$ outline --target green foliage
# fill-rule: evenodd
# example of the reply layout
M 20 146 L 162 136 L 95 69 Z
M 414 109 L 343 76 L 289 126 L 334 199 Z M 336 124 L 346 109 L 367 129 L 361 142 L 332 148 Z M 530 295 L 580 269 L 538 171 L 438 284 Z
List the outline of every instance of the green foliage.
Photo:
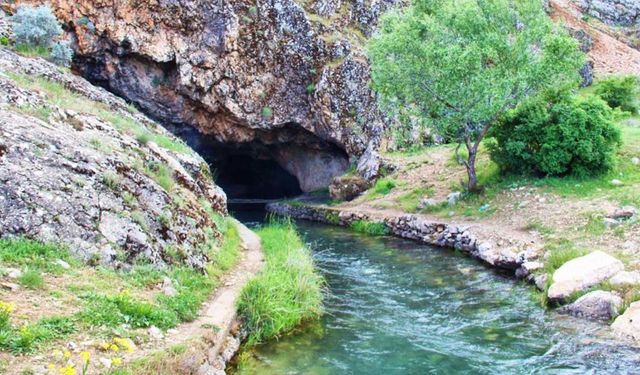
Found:
M 273 109 L 272 111 L 271 107 L 266 106 L 265 108 L 264 106 L 261 112 L 263 118 L 265 119 L 269 119 L 271 118 L 273 114 Z
M 492 133 L 496 142 L 489 144 L 492 159 L 504 170 L 509 172 L 559 176 L 570 175 L 581 177 L 605 173 L 612 168 L 616 149 L 620 142 L 620 132 L 612 121 L 611 111 L 605 102 L 594 96 L 579 98 L 564 94 L 544 95 L 529 102 L 517 109 L 508 113 L 494 128 Z
M 417 211 L 417 207 L 421 199 L 431 196 L 434 192 L 434 188 L 417 188 L 396 198 L 396 202 L 399 204 L 403 211 L 408 212 L 413 212 Z
M 116 191 L 118 188 L 120 184 L 121 180 L 120 176 L 114 171 L 107 171 L 103 173 L 102 177 L 102 181 L 106 187 L 107 186 L 110 189 Z
M 37 322 L 26 324 L 18 328 L 13 326 L 7 321 L 5 325 L 0 328 L 0 349 L 4 350 L 8 350 L 16 354 L 31 353 L 41 344 L 63 338 L 76 331 L 75 325 L 72 319 L 68 317 L 46 317 Z
M 116 327 L 122 324 L 128 324 L 133 328 L 141 328 L 153 326 L 163 329 L 168 329 L 176 326 L 179 323 L 178 316 L 175 312 L 168 309 L 159 308 L 153 304 L 137 300 L 125 293 L 123 293 L 113 296 L 105 296 L 92 294 L 85 296 L 87 303 L 85 309 L 77 314 L 78 317 L 82 322 L 91 326 L 95 326 Z
M 19 283 L 26 288 L 31 289 L 41 289 L 44 285 L 44 280 L 42 275 L 40 271 L 36 269 L 27 269 L 18 279 Z
M 309 84 L 306 88 L 307 93 L 312 94 L 315 90 L 315 84 L 311 83 L 312 84 Z
M 165 191 L 170 192 L 173 190 L 174 182 L 172 171 L 167 165 L 151 160 L 153 161 L 148 161 L 146 170 L 149 176 L 161 186 Z
M 370 189 L 370 193 L 377 195 L 387 195 L 397 186 L 397 182 L 395 180 L 388 178 L 384 178 L 376 181 L 375 185 Z
M 24 238 L 17 238 L 15 239 L 0 239 L 0 263 L 9 265 L 20 266 L 26 266 L 35 270 L 41 270 L 49 272 L 56 272 L 60 271 L 60 267 L 54 263 L 55 260 L 61 259 L 71 264 L 75 263 L 66 247 L 54 244 L 46 244 Z
M 351 223 L 351 227 L 354 231 L 372 236 L 383 236 L 388 234 L 388 230 L 386 226 L 383 222 L 376 222 L 365 220 L 358 220 Z
M 51 61 L 57 65 L 65 67 L 70 67 L 72 59 L 74 54 L 68 42 L 58 41 L 53 44 L 51 51 Z
M 140 133 L 136 135 L 136 141 L 141 145 L 147 145 L 151 138 L 150 134 L 146 132 L 140 132 Z
M 638 113 L 640 103 L 639 105 L 637 97 L 639 94 L 639 79 L 635 76 L 612 76 L 598 82 L 595 86 L 595 93 L 608 103 L 611 108 L 619 108 L 623 111 L 634 113 Z
M 0 36 L 0 45 L 4 46 L 8 46 L 10 43 L 9 37 L 5 35 L 1 35 L 3 36 Z
M 380 93 L 384 107 L 401 119 L 417 119 L 426 126 L 435 127 L 438 132 L 455 134 L 457 141 L 466 145 L 469 153 L 466 161 L 470 190 L 476 190 L 475 162 L 478 148 L 486 133 L 501 113 L 516 106 L 525 99 L 550 86 L 569 82 L 577 84 L 584 57 L 577 47 L 577 42 L 548 18 L 539 0 L 524 0 L 515 2 L 508 0 L 481 1 L 475 0 L 445 0 L 441 1 L 417 0 L 411 6 L 386 14 L 381 23 L 381 32 L 369 42 L 368 51 L 372 65 L 373 88 Z
M 225 271 L 229 269 L 236 263 L 240 256 L 239 247 L 240 249 L 240 236 L 236 225 L 231 221 L 227 221 L 226 226 L 225 224 L 226 229 L 224 233 L 224 240 L 221 247 L 213 256 L 212 260 L 214 265 L 221 270 Z
M 13 31 L 15 35 L 15 39 L 18 44 L 23 44 L 31 46 L 42 46 L 46 47 L 50 46 L 54 38 L 63 33 L 62 29 L 58 21 L 49 6 L 43 5 L 36 8 L 29 5 L 20 5 L 15 14 L 11 19 L 13 23 Z
M 276 337 L 295 328 L 304 321 L 318 318 L 322 313 L 322 293 L 324 280 L 315 270 L 311 255 L 293 226 L 289 221 L 275 221 L 259 230 L 266 262 L 265 269 L 245 286 L 239 299 L 238 312 L 244 319 L 250 334 L 247 345 L 254 345 L 270 338 Z

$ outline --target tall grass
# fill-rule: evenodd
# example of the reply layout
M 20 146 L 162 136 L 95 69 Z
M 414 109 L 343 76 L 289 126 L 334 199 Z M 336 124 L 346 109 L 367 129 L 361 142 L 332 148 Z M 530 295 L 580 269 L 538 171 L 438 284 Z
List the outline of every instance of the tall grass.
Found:
M 318 318 L 322 313 L 323 285 L 325 280 L 316 272 L 311 255 L 291 222 L 286 220 L 272 220 L 270 224 L 259 230 L 266 262 L 264 270 L 246 285 L 241 294 L 238 305 L 239 314 L 244 318 L 250 334 L 247 344 L 254 345 L 292 330 L 305 321 Z
M 372 236 L 382 236 L 388 234 L 388 230 L 386 226 L 383 222 L 374 222 L 366 220 L 357 220 L 352 223 L 351 227 L 354 231 Z

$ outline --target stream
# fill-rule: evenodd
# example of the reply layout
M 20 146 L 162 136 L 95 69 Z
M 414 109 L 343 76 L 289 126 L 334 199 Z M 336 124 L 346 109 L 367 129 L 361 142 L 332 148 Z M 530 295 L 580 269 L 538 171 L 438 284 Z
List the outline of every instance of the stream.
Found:
M 640 350 L 622 345 L 611 336 L 607 326 L 545 310 L 532 297 L 532 287 L 480 264 L 475 260 L 448 250 L 430 247 L 410 241 L 388 237 L 369 238 L 346 229 L 301 221 L 296 224 L 312 250 L 318 268 L 327 280 L 328 290 L 325 302 L 326 313 L 320 321 L 309 324 L 294 333 L 254 348 L 236 374 L 504 374 L 640 374 Z M 243 212 L 237 217 L 249 225 L 257 225 L 261 218 L 260 214 Z

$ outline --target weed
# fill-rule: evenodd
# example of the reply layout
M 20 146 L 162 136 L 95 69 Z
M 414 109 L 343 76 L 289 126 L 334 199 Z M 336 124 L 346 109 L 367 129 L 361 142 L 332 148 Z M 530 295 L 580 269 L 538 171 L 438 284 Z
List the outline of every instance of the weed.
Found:
M 136 140 L 139 144 L 144 146 L 147 145 L 151 138 L 150 134 L 146 132 L 141 132 L 136 136 Z
M 26 270 L 19 278 L 18 282 L 23 286 L 29 289 L 39 289 L 43 288 L 44 284 L 44 279 L 40 271 L 35 269 Z
M 271 107 L 265 106 L 267 107 L 263 107 L 261 113 L 263 118 L 265 119 L 269 119 L 271 118 L 273 114 L 273 109 L 272 111 Z
M 354 231 L 372 236 L 383 236 L 388 234 L 388 230 L 386 226 L 383 222 L 376 222 L 365 220 L 357 220 L 351 223 L 351 227 Z
M 105 171 L 102 176 L 102 180 L 103 184 L 113 191 L 117 191 L 118 188 L 120 184 L 121 180 L 120 176 L 114 171 Z
M 140 211 L 135 211 L 131 213 L 131 219 L 141 227 L 144 231 L 148 231 L 148 228 L 144 214 Z
M 171 169 L 167 165 L 154 161 L 150 161 L 147 165 L 146 171 L 149 176 L 159 185 L 167 192 L 171 192 L 174 185 L 174 181 Z

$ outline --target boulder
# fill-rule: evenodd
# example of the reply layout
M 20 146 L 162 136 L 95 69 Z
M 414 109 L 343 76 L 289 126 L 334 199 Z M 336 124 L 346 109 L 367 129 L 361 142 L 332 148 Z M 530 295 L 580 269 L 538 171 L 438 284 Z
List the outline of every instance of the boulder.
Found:
M 608 282 L 613 286 L 623 286 L 636 285 L 640 284 L 640 272 L 636 271 L 632 271 L 630 272 L 626 271 L 622 271 L 613 276 Z
M 349 201 L 354 199 L 370 187 L 370 183 L 360 176 L 343 176 L 334 178 L 329 187 L 329 194 L 332 199 L 344 201 Z
M 435 199 L 429 198 L 425 198 L 421 199 L 417 206 L 417 209 L 420 210 L 426 209 L 430 207 L 432 207 L 438 205 L 438 203 Z
M 447 200 L 449 205 L 454 205 L 461 199 L 462 195 L 462 193 L 460 192 L 452 192 L 447 196 Z
M 618 208 L 613 212 L 606 216 L 609 218 L 618 220 L 622 219 L 623 220 L 630 219 L 633 217 L 637 215 L 637 210 L 635 207 L 631 206 L 623 206 L 625 207 Z
M 595 320 L 608 320 L 619 315 L 619 310 L 623 303 L 623 301 L 621 297 L 611 292 L 599 290 L 587 293 L 574 302 L 562 308 L 560 311 L 575 316 Z
M 560 302 L 568 297 L 573 293 L 585 290 L 606 280 L 624 269 L 623 263 L 619 260 L 601 251 L 595 251 L 587 255 L 570 260 L 557 269 L 553 275 L 552 283 L 548 291 L 548 297 L 550 301 Z
M 640 158 L 636 157 L 633 157 L 631 160 L 632 164 L 638 166 L 636 165 L 640 165 Z
M 611 327 L 615 333 L 621 336 L 633 339 L 633 340 L 640 341 L 640 301 L 631 304 L 621 316 L 617 317 Z

